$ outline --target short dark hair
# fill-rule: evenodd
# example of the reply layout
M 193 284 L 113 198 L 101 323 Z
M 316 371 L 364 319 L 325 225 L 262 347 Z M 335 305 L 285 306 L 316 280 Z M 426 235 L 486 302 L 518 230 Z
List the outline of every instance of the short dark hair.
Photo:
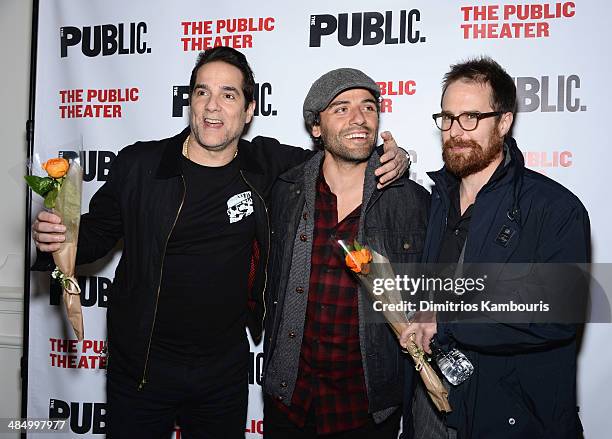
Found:
M 189 89 L 189 93 L 190 99 L 195 87 L 196 79 L 199 68 L 206 64 L 213 62 L 224 62 L 238 68 L 241 72 L 243 77 L 242 90 L 245 97 L 245 110 L 253 100 L 255 88 L 255 82 L 253 73 L 244 54 L 233 48 L 224 46 L 220 46 L 200 53 L 191 74 Z
M 515 113 L 516 109 L 516 87 L 511 77 L 498 63 L 488 56 L 483 56 L 452 65 L 450 71 L 445 74 L 443 80 L 443 88 L 441 102 L 449 85 L 454 82 L 461 80 L 483 84 L 489 84 L 492 90 L 491 101 L 491 106 L 494 111 L 509 112 Z

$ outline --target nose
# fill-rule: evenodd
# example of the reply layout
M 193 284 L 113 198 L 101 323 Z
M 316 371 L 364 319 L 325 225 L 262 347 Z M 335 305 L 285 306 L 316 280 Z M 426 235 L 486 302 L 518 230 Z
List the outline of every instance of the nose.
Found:
M 359 125 L 359 126 L 363 125 L 367 122 L 366 121 L 365 117 L 361 108 L 356 108 L 351 111 L 351 115 L 350 122 L 352 124 Z
M 205 109 L 208 111 L 215 111 L 219 110 L 220 106 L 219 105 L 219 96 L 218 96 L 214 93 L 210 95 L 205 104 Z
M 449 133 L 450 137 L 453 138 L 460 137 L 464 132 L 459 123 L 458 120 L 453 120 Z

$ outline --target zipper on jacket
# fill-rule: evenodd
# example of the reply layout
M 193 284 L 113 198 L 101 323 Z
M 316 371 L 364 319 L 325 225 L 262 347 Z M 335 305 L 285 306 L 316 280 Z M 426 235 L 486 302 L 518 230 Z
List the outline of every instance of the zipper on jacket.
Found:
M 261 321 L 262 327 L 262 331 L 266 313 L 265 291 L 267 287 L 267 280 L 268 274 L 267 272 L 269 259 L 271 235 L 270 232 L 270 223 L 268 210 L 264 199 L 249 181 L 245 177 L 242 170 L 239 171 L 241 175 L 246 184 L 250 187 L 252 191 L 256 193 L 261 200 L 264 207 L 267 223 L 268 240 L 267 245 L 266 259 L 264 269 L 264 286 L 262 290 L 261 296 L 264 312 Z
M 160 265 L 160 273 L 154 312 L 154 316 L 149 339 L 142 378 L 138 386 L 138 391 L 142 390 L 147 382 L 146 377 L 151 345 L 155 324 L 160 292 L 163 273 L 163 266 L 168 243 L 171 235 L 175 227 L 185 200 L 186 190 L 186 183 L 183 175 L 181 173 L 181 177 L 183 184 L 183 194 L 174 222 L 166 239 L 162 256 L 162 261 Z

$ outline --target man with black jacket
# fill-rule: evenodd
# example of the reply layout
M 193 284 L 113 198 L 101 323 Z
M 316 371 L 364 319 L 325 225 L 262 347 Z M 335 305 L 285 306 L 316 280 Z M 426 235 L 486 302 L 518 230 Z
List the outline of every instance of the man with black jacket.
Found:
M 579 199 L 564 187 L 547 177 L 525 168 L 523 156 L 514 139 L 508 135 L 513 122 L 516 103 L 516 90 L 513 80 L 499 64 L 485 57 L 454 65 L 444 78 L 440 113 L 432 115 L 442 133 L 444 169 L 429 174 L 435 184 L 432 195 L 432 205 L 423 258 L 425 262 L 446 263 L 494 264 L 488 272 L 501 271 L 489 288 L 493 298 L 504 292 L 505 284 L 512 287 L 509 294 L 517 301 L 546 299 L 549 289 L 555 303 L 571 307 L 582 301 L 585 290 L 572 290 L 571 286 L 580 284 L 559 285 L 559 279 L 574 271 L 572 264 L 588 262 L 590 257 L 590 230 L 588 214 Z M 518 438 L 575 439 L 581 435 L 576 403 L 576 324 L 579 320 L 557 320 L 558 314 L 533 321 L 528 315 L 497 315 L 495 320 L 485 313 L 479 316 L 478 324 L 454 319 L 450 320 L 419 318 L 403 333 L 402 344 L 413 340 L 426 351 L 430 353 L 430 340 L 435 336 L 439 345 L 457 348 L 466 355 L 474 366 L 474 374 L 461 384 L 450 388 L 449 398 L 453 410 L 444 421 L 436 412 L 419 383 L 412 408 L 412 392 L 407 392 L 404 417 L 406 421 L 414 414 L 415 438 L 504 439 Z
M 232 48 L 220 47 L 201 54 L 190 78 L 190 126 L 174 137 L 158 141 L 139 142 L 122 150 L 114 161 L 108 180 L 91 199 L 89 212 L 81 217 L 77 264 L 89 263 L 107 254 L 121 238 L 124 245 L 109 298 L 107 321 L 109 355 L 107 380 L 108 434 L 111 438 L 167 437 L 178 418 L 185 437 L 230 438 L 244 437 L 248 396 L 248 370 L 249 348 L 244 326 L 248 325 L 254 340 L 261 338 L 270 231 L 266 202 L 273 182 L 280 173 L 312 156 L 313 152 L 281 145 L 276 140 L 257 136 L 251 143 L 240 138 L 254 111 L 254 77 L 244 55 Z M 33 237 L 39 250 L 51 253 L 64 238 L 60 217 L 42 211 L 33 225 Z M 392 163 L 385 166 L 393 175 L 403 173 L 407 159 L 392 145 Z M 40 257 L 36 269 L 50 269 L 50 258 Z
M 379 160 L 380 149 L 375 149 L 379 119 L 379 88 L 373 80 L 359 70 L 342 68 L 330 71 L 314 82 L 304 102 L 304 119 L 314 139 L 322 148 L 315 156 L 280 176 L 272 192 L 272 239 L 269 289 L 264 347 L 264 437 L 268 439 L 307 439 L 320 437 L 397 439 L 401 411 L 397 409 L 402 404 L 405 356 L 400 352 L 398 342 L 388 326 L 374 320 L 372 303 L 345 265 L 343 251 L 337 240 L 352 243 L 355 239 L 385 255 L 393 262 L 414 263 L 420 261 L 428 213 L 429 195 L 426 190 L 405 176 L 382 190 L 377 190 L 373 171 Z

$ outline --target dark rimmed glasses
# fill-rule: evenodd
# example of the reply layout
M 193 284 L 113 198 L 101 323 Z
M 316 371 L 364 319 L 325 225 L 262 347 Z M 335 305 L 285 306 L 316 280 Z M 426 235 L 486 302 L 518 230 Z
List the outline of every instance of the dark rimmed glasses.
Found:
M 456 116 L 446 112 L 438 113 L 432 115 L 437 127 L 442 131 L 446 131 L 450 130 L 454 121 L 456 120 L 464 131 L 472 131 L 476 129 L 480 120 L 491 117 L 503 115 L 503 112 L 499 111 L 495 111 L 493 112 L 487 112 L 483 113 L 479 112 L 464 112 Z

